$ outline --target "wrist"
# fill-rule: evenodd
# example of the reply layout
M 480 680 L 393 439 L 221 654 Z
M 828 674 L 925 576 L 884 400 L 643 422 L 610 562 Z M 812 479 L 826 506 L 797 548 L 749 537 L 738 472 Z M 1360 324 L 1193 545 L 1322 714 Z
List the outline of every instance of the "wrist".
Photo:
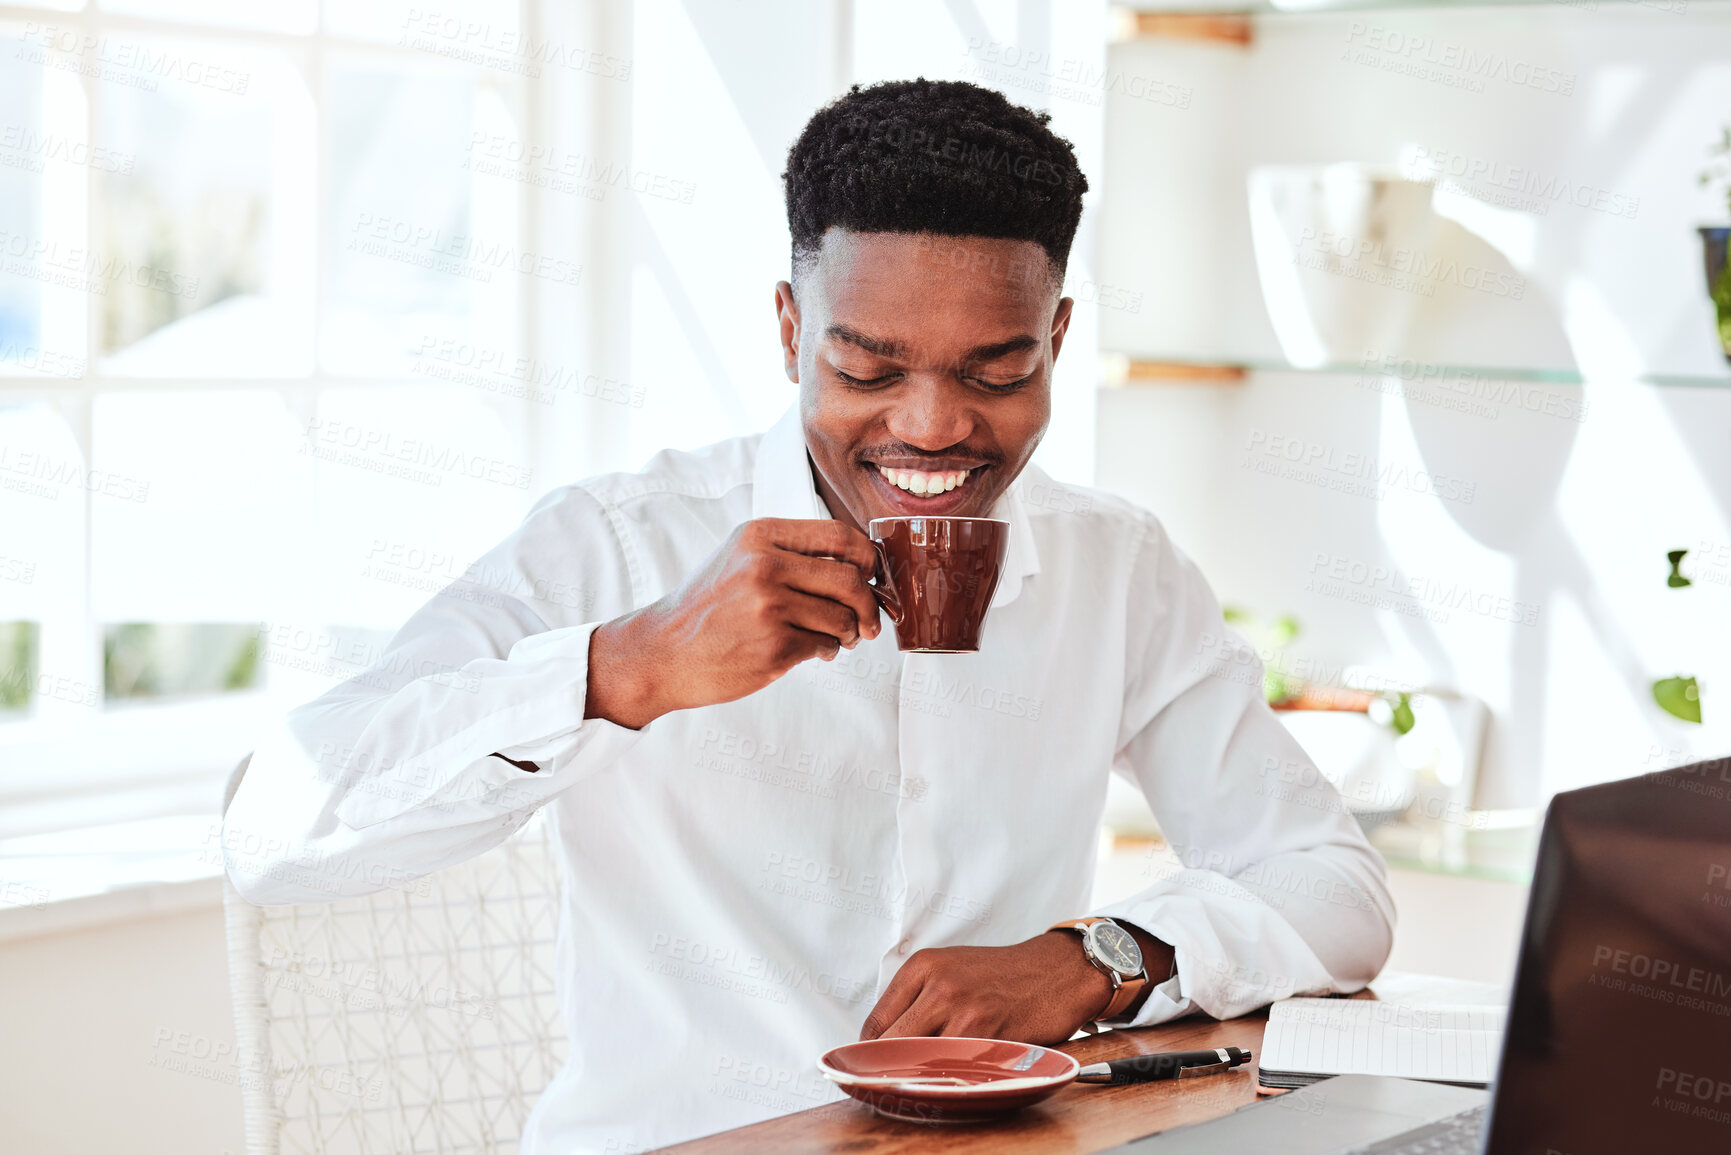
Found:
M 1074 992 L 1074 1002 L 1083 1023 L 1095 1022 L 1110 1004 L 1116 993 L 1116 987 L 1107 975 L 1092 963 L 1085 954 L 1080 936 L 1073 931 L 1050 930 L 1040 937 L 1050 942 L 1055 957 L 1052 972 L 1062 990 Z
M 590 636 L 584 718 L 602 718 L 630 729 L 639 729 L 675 707 L 662 704 L 645 608 L 597 627 Z

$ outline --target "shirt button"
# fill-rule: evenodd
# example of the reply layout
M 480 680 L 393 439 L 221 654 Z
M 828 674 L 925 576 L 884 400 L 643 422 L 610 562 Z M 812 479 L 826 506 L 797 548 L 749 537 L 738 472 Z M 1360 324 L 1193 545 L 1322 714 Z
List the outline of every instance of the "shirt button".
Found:
M 897 946 L 898 953 L 905 955 L 910 954 L 912 947 L 911 938 L 904 938 Z

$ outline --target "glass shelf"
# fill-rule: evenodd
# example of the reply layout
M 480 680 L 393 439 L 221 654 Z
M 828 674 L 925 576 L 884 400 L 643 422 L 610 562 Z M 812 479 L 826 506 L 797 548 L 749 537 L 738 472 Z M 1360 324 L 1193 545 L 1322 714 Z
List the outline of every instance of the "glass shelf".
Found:
M 1382 375 L 1420 388 L 1472 380 L 1525 382 L 1558 385 L 1582 385 L 1589 380 L 1576 368 L 1495 367 L 1422 363 L 1408 360 L 1400 373 L 1380 371 L 1377 366 L 1345 362 L 1312 367 L 1297 366 L 1278 358 L 1253 358 L 1233 360 L 1214 360 L 1144 354 L 1104 353 L 1105 383 L 1116 387 L 1199 381 L 1227 382 L 1244 379 L 1250 373 L 1287 373 L 1312 376 Z M 1591 379 L 1596 383 L 1619 384 L 1632 383 L 1666 387 L 1731 387 L 1731 365 L 1721 374 L 1699 374 L 1644 371 L 1633 376 L 1608 376 Z
M 1439 820 L 1403 820 L 1376 826 L 1366 836 L 1392 869 L 1402 869 L 1495 881 L 1530 884 L 1537 853 L 1542 816 L 1539 811 L 1470 811 L 1466 822 L 1451 823 Z

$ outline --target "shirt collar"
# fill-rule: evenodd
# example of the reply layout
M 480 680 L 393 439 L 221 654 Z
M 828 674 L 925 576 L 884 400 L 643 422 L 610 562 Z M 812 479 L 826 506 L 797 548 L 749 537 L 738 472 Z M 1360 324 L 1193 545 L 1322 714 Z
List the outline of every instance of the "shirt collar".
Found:
M 823 519 L 831 516 L 815 488 L 799 407 L 796 402 L 762 437 L 753 467 L 752 518 Z M 990 516 L 1010 522 L 1010 536 L 1003 574 L 991 604 L 995 607 L 1016 600 L 1025 579 L 1039 573 L 1040 565 L 1027 508 L 1021 494 L 1023 485 L 1012 485 L 996 502 Z

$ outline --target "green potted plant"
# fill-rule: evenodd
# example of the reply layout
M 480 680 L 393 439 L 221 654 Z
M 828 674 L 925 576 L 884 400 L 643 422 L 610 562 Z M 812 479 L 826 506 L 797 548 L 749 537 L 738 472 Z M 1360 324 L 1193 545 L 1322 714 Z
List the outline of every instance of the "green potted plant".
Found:
M 1727 260 L 1727 242 L 1731 229 L 1725 226 L 1699 226 L 1698 231 L 1702 240 L 1704 264 L 1708 290 L 1715 307 L 1716 326 L 1722 349 L 1731 362 L 1731 264 Z M 1720 139 L 1710 150 L 1711 162 L 1699 175 L 1700 184 L 1718 183 L 1728 208 L 1731 208 L 1731 126 L 1725 126 Z

